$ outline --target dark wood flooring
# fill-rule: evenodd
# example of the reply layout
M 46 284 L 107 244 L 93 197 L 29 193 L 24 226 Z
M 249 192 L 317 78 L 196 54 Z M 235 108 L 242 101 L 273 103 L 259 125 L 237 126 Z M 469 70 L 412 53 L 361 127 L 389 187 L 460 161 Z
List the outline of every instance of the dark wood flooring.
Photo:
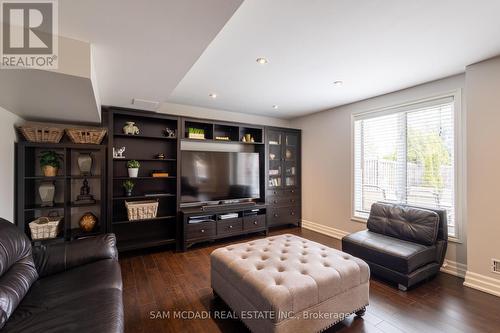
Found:
M 215 248 L 232 243 L 247 241 L 249 237 L 232 239 L 228 242 L 219 242 L 195 248 L 183 253 L 160 249 L 147 251 L 123 254 L 120 260 L 124 284 L 125 324 L 127 333 L 144 332 L 247 332 L 245 326 L 236 319 L 193 319 L 189 320 L 173 319 L 173 310 L 184 311 L 184 315 L 191 316 L 197 313 L 203 315 L 215 311 L 224 315 L 229 310 L 222 301 L 213 299 L 210 283 L 210 266 L 209 255 Z M 463 280 L 441 272 L 436 278 L 407 292 L 398 291 L 395 287 L 372 277 L 370 288 L 370 304 L 363 319 L 352 316 L 331 328 L 326 332 L 383 332 L 392 333 L 399 332 L 420 333 L 443 332 L 500 332 L 500 298 L 462 286 Z M 291 233 L 336 248 L 340 248 L 340 241 L 305 229 L 294 228 L 274 231 L 270 234 Z

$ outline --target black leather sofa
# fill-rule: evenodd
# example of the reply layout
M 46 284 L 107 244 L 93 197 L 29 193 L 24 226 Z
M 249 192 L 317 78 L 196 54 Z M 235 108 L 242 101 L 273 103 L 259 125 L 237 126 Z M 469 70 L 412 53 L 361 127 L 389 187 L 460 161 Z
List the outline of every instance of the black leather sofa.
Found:
M 393 282 L 397 283 L 400 290 L 404 290 L 438 273 L 443 263 L 447 247 L 447 222 L 446 211 L 423 208 L 411 206 L 385 203 L 376 203 L 372 205 L 367 224 L 368 229 L 345 236 L 342 240 L 342 250 L 366 261 L 370 267 L 372 274 Z
M 2 332 L 44 333 L 51 332 L 123 332 L 124 324 L 122 293 L 122 281 L 114 235 L 110 234 L 79 240 L 69 243 L 62 243 L 32 248 L 30 241 L 16 226 L 0 218 L 0 328 Z

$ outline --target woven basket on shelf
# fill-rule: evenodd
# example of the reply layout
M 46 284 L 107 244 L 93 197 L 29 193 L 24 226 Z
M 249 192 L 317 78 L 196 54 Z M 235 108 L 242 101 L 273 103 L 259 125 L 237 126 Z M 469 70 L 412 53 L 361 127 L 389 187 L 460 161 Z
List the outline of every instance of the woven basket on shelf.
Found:
M 27 141 L 39 143 L 59 143 L 64 133 L 64 129 L 55 127 L 43 126 L 39 126 L 33 125 L 31 126 L 23 126 L 19 127 L 20 132 L 21 132 Z
M 33 221 L 29 223 L 29 227 L 31 232 L 31 236 L 32 240 L 49 239 L 56 238 L 59 232 L 61 223 L 63 217 L 57 216 L 50 216 L 50 213 L 48 217 L 44 216 L 40 217 Z
M 128 221 L 140 220 L 144 220 L 149 219 L 156 218 L 158 209 L 158 200 L 148 200 L 144 201 L 138 201 L 130 202 L 124 201 L 127 209 Z
M 107 132 L 107 129 L 103 128 L 66 128 L 66 133 L 73 143 L 80 144 L 100 144 Z

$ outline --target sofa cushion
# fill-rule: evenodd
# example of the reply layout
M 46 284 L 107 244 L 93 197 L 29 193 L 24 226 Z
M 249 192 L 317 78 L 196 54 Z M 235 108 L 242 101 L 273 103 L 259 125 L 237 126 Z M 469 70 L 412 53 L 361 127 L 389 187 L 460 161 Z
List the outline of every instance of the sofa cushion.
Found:
M 122 290 L 121 273 L 119 264 L 116 260 L 108 259 L 77 267 L 60 274 L 51 275 L 36 281 L 5 326 L 5 332 L 69 332 L 73 331 L 84 332 L 123 332 Z
M 436 261 L 436 246 L 427 246 L 412 242 L 406 241 L 376 233 L 368 230 L 365 230 L 345 236 L 342 240 L 342 250 L 353 255 L 369 262 L 377 264 L 404 274 L 410 273 L 418 268 L 430 263 Z
M 13 224 L 5 220 L 0 218 L 0 329 L 3 327 L 16 308 L 38 277 L 34 262 L 32 258 L 31 245 L 29 239 Z
M 376 203 L 372 205 L 367 224 L 369 230 L 376 233 L 426 245 L 432 245 L 436 243 L 439 227 L 439 217 L 436 212 L 429 210 L 407 206 L 382 203 Z

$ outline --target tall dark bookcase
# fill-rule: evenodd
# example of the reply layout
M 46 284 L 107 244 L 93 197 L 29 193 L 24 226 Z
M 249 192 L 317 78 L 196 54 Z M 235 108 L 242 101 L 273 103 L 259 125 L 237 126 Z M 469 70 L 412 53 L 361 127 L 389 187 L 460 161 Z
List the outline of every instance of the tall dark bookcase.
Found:
M 30 237 L 29 223 L 40 216 L 46 216 L 50 213 L 54 213 L 63 218 L 59 234 L 55 238 L 33 241 L 37 244 L 51 242 L 57 242 L 70 241 L 78 238 L 96 235 L 107 231 L 106 212 L 104 202 L 106 198 L 106 181 L 105 176 L 106 164 L 106 145 L 72 144 L 64 137 L 61 143 L 36 143 L 21 141 L 16 144 L 16 224 Z M 74 204 L 85 177 L 79 174 L 77 159 L 80 153 L 88 153 L 92 155 L 93 163 L 91 174 L 86 176 L 91 190 L 96 202 L 82 205 Z M 62 165 L 55 177 L 46 177 L 42 174 L 39 162 L 39 157 L 42 151 L 54 151 L 62 156 Z M 55 186 L 54 206 L 44 208 L 41 204 L 38 189 L 42 182 L 52 182 Z M 78 223 L 80 218 L 87 212 L 93 213 L 99 221 L 91 232 L 84 232 L 80 230 Z
M 178 159 L 180 147 L 178 136 L 180 121 L 178 117 L 165 115 L 157 113 L 114 107 L 103 107 L 103 124 L 108 127 L 109 132 L 108 141 L 108 220 L 109 230 L 117 235 L 119 250 L 123 251 L 170 244 L 175 244 L 177 236 L 178 204 L 178 197 L 180 182 L 178 177 L 179 163 Z M 140 221 L 129 221 L 127 217 L 127 209 L 124 202 L 140 201 L 145 200 L 159 200 L 157 218 Z M 128 160 L 137 160 L 141 164 L 137 178 L 128 178 L 127 165 Z M 123 128 L 126 122 L 134 122 L 140 132 L 136 135 L 125 134 Z M 123 182 L 127 180 L 131 180 L 135 185 L 131 196 L 124 196 Z M 125 146 L 124 159 L 113 158 L 113 146 L 117 149 Z M 169 176 L 160 178 L 152 177 L 151 173 L 156 170 L 168 172 Z M 165 133 L 166 128 L 177 131 L 175 138 L 167 137 Z M 164 154 L 166 158 L 162 159 L 155 158 L 159 154 Z

